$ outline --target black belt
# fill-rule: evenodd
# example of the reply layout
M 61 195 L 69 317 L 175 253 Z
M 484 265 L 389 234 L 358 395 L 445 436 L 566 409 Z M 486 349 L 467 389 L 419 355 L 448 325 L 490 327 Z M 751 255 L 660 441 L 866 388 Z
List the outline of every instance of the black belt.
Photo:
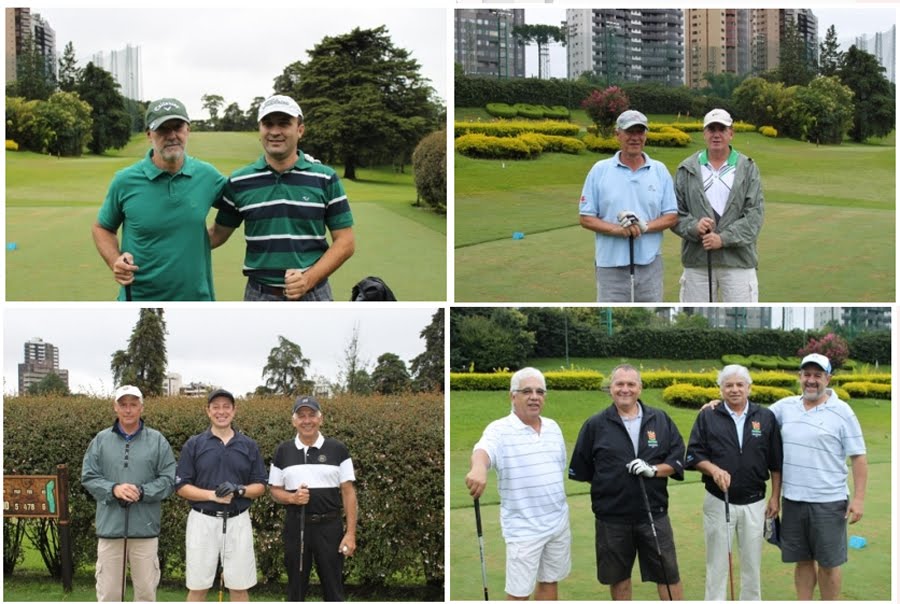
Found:
M 325 522 L 329 520 L 341 519 L 341 511 L 334 511 L 323 514 L 307 514 L 305 521 L 308 523 L 315 524 Z
M 251 287 L 259 292 L 269 295 L 285 297 L 285 288 L 266 285 L 252 278 L 248 278 L 248 283 Z
M 226 517 L 231 518 L 240 515 L 248 510 L 236 511 L 238 510 L 231 511 L 227 511 L 222 510 L 218 511 L 212 511 L 203 509 L 191 508 L 195 511 L 204 515 L 215 517 Z

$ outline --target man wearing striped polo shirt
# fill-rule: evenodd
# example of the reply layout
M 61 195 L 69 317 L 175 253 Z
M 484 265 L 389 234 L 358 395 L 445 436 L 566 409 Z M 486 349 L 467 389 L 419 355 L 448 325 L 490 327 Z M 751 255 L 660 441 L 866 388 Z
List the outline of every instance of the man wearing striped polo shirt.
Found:
M 810 354 L 803 358 L 799 375 L 802 395 L 779 400 L 770 407 L 780 425 L 784 450 L 781 537 L 782 561 L 796 563 L 794 579 L 798 600 L 812 600 L 817 582 L 822 600 L 838 600 L 841 586 L 841 565 L 847 561 L 847 519 L 852 524 L 862 519 L 867 475 L 866 449 L 860 425 L 851 407 L 827 388 L 831 378 L 831 365 L 828 358 L 820 354 Z M 850 499 L 847 481 L 847 456 L 851 460 L 854 488 Z
M 304 395 L 293 404 L 292 423 L 297 433 L 293 439 L 283 442 L 277 447 L 271 464 L 269 477 L 270 493 L 275 501 L 286 506 L 283 538 L 288 579 L 287 601 L 305 601 L 312 563 L 315 559 L 325 601 L 344 601 L 343 570 L 343 556 L 352 556 L 356 550 L 357 504 L 353 463 L 345 444 L 320 434 L 322 414 L 318 400 Z M 342 521 L 342 508 L 346 518 L 346 530 Z
M 679 165 L 675 175 L 674 184 L 678 207 L 678 223 L 671 229 L 682 238 L 681 255 L 684 271 L 681 279 L 680 302 L 718 302 L 758 302 L 758 282 L 757 275 L 758 257 L 756 244 L 764 217 L 764 204 L 759 171 L 752 159 L 736 151 L 731 145 L 733 134 L 733 119 L 724 109 L 714 109 L 705 115 L 703 133 L 706 149 L 687 158 Z M 712 291 L 709 283 L 712 274 Z
M 569 574 L 571 567 L 571 538 L 568 509 L 564 485 L 567 457 L 566 446 L 560 429 L 556 421 L 540 416 L 545 402 L 546 385 L 543 373 L 529 366 L 512 375 L 510 391 L 512 410 L 509 415 L 488 425 L 473 451 L 470 470 L 465 480 L 473 498 L 479 498 L 485 489 L 488 469 L 492 467 L 496 470 L 501 503 L 500 518 L 502 533 L 507 545 L 505 590 L 510 600 L 526 600 L 533 591 L 536 600 L 558 600 L 558 582 Z
M 291 97 L 275 95 L 263 101 L 258 111 L 259 131 L 264 153 L 256 162 L 234 172 L 229 179 L 221 198 L 216 202 L 219 212 L 209 232 L 211 246 L 215 248 L 224 243 L 241 223 L 245 222 L 246 251 L 243 272 L 248 278 L 244 296 L 244 301 L 330 301 L 334 298 L 327 278 L 353 254 L 355 247 L 352 215 L 342 184 L 333 169 L 313 161 L 297 149 L 305 128 L 301 108 Z M 327 243 L 326 231 L 331 234 L 332 244 Z

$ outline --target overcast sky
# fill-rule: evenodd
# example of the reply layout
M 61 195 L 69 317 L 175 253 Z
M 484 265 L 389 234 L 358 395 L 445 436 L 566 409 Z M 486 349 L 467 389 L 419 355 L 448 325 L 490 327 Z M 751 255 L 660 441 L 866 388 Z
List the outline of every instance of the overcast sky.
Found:
M 819 38 L 823 39 L 829 26 L 833 24 L 843 51 L 847 50 L 856 37 L 866 34 L 870 40 L 874 38 L 874 33 L 887 31 L 896 21 L 896 10 L 893 5 L 883 6 L 872 6 L 862 3 L 852 8 L 817 7 L 815 1 L 805 5 L 812 8 L 813 14 L 818 18 Z M 537 7 L 525 6 L 525 22 L 531 24 L 541 24 L 558 25 L 565 20 L 565 7 L 574 8 L 589 7 L 592 3 L 575 0 L 562 5 L 546 5 Z M 557 44 L 550 44 L 550 76 L 560 78 L 566 78 L 566 61 L 565 48 Z M 526 52 L 526 76 L 537 77 L 537 46 L 529 46 Z M 778 8 L 772 2 L 766 2 L 764 7 Z
M 262 384 L 261 374 L 270 350 L 278 345 L 278 336 L 282 335 L 300 346 L 304 356 L 311 360 L 308 374 L 319 374 L 334 382 L 355 324 L 359 324 L 360 358 L 369 361 L 370 372 L 381 353 L 392 352 L 408 363 L 426 348 L 420 333 L 430 322 L 436 308 L 326 309 L 292 305 L 246 305 L 228 308 L 206 304 L 202 306 L 169 306 L 164 316 L 167 326 L 168 371 L 181 374 L 184 384 L 194 381 L 221 386 L 240 396 Z M 8 303 L 4 313 L 4 393 L 11 394 L 17 390 L 17 364 L 23 361 L 24 342 L 37 336 L 59 348 L 60 369 L 68 369 L 70 390 L 101 395 L 112 393 L 113 385 L 109 367 L 111 356 L 116 350 L 125 349 L 139 313 L 138 308 L 123 304 L 96 309 L 82 308 L 72 304 L 62 308 L 43 305 L 39 308 L 18 306 L 11 308 Z
M 141 46 L 144 101 L 173 96 L 184 102 L 192 119 L 209 117 L 201 107 L 203 94 L 219 94 L 225 98 L 225 106 L 235 101 L 245 112 L 254 97 L 272 95 L 274 79 L 292 62 L 309 60 L 307 53 L 325 37 L 346 34 L 356 27 L 367 29 L 385 25 L 395 46 L 408 50 L 421 66 L 420 74 L 427 78 L 446 104 L 447 10 L 431 8 L 378 8 L 378 3 L 361 3 L 351 9 L 338 3 L 298 3 L 292 6 L 249 3 L 243 8 L 218 7 L 214 9 L 180 8 L 176 10 L 159 8 L 90 9 L 86 8 L 33 8 L 55 29 L 57 50 L 61 55 L 67 42 L 72 41 L 78 60 L 85 59 L 81 66 L 95 53 L 124 49 L 126 45 Z

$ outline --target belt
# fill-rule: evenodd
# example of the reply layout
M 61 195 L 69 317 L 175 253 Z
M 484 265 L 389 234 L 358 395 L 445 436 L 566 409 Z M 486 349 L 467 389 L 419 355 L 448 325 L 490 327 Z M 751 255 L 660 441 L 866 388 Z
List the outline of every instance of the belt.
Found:
M 307 514 L 305 522 L 309 523 L 314 524 L 325 522 L 329 520 L 341 519 L 341 511 L 334 511 L 323 514 Z
M 248 280 L 249 285 L 258 291 L 264 294 L 285 297 L 285 288 L 266 285 L 250 277 Z
M 192 508 L 192 510 L 207 516 L 216 517 L 226 517 L 231 518 L 240 515 L 248 510 L 244 510 L 238 511 L 237 510 L 224 512 L 224 510 L 220 511 L 213 511 L 202 509 Z

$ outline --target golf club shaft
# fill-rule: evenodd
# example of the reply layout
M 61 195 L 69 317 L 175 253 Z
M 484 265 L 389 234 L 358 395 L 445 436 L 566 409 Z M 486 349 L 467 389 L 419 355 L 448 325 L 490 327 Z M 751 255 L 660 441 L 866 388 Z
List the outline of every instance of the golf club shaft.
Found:
M 300 528 L 300 560 L 299 569 L 302 574 L 304 567 L 305 543 L 305 523 L 306 507 L 304 504 L 301 509 Z
M 713 295 L 713 283 L 712 272 L 711 255 L 711 251 L 707 249 L 707 260 L 708 278 L 708 282 L 709 302 L 713 303 L 714 300 Z
M 126 587 L 127 581 L 127 577 L 126 573 L 127 569 L 128 547 L 128 536 L 130 512 L 130 504 L 126 504 L 125 509 L 124 535 L 123 550 L 122 578 L 121 601 L 125 602 Z
M 488 591 L 486 571 L 486 565 L 484 549 L 484 543 L 479 498 L 474 498 L 474 506 L 476 521 L 476 527 L 480 553 L 481 567 L 484 595 L 486 602 L 489 598 L 488 595 Z
M 730 518 L 730 510 L 728 493 L 727 488 L 724 492 L 725 515 L 726 523 L 728 554 L 728 563 L 730 594 L 730 600 L 735 601 L 733 574 L 732 552 Z
M 645 506 L 647 511 L 659 559 L 659 561 L 670 602 L 673 599 L 665 565 L 662 556 L 661 549 L 650 505 L 643 477 L 637 476 Z
M 224 592 L 224 562 L 226 547 L 227 525 L 228 510 L 226 508 L 223 512 L 222 550 L 221 552 L 220 561 L 221 567 L 219 581 L 219 595 L 218 593 L 219 602 L 223 602 Z
M 635 271 L 634 248 L 634 235 L 629 235 L 629 250 L 630 272 L 630 301 L 635 303 Z
M 131 284 L 124 286 L 125 293 L 125 297 L 126 301 L 131 302 L 132 300 L 132 291 Z M 131 264 L 126 260 L 125 260 L 126 264 Z

